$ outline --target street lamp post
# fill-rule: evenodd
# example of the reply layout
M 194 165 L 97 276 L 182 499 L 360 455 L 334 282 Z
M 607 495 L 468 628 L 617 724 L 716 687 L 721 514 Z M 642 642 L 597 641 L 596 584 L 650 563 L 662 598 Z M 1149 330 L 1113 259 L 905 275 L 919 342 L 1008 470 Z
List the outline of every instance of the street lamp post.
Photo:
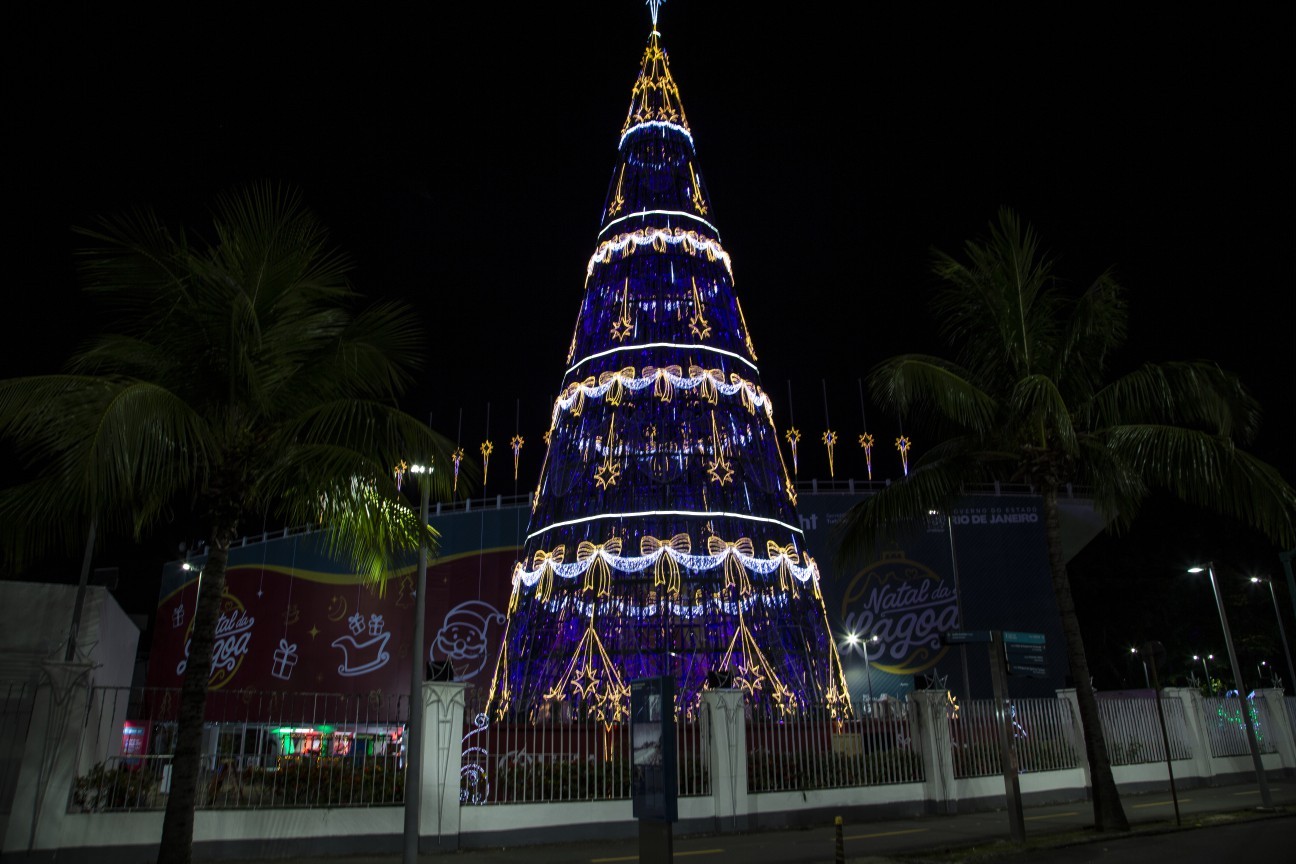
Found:
M 1131 655 L 1139 657 L 1142 663 L 1145 679 L 1145 686 L 1150 690 L 1152 686 L 1149 677 L 1149 672 L 1146 659 L 1141 656 L 1139 650 L 1135 647 L 1131 647 L 1130 650 Z
M 1192 659 L 1197 662 L 1199 659 L 1203 667 L 1207 690 L 1213 693 L 1211 678 L 1207 663 L 1207 659 L 1214 660 L 1213 654 L 1207 655 L 1193 655 Z
M 1292 656 L 1290 651 L 1272 578 L 1267 577 L 1251 576 L 1250 581 L 1255 584 L 1267 584 L 1269 589 L 1277 620 L 1281 642 L 1289 674 L 1289 687 L 1296 687 L 1296 666 L 1293 665 Z
M 851 646 L 857 646 L 861 641 L 865 642 L 862 649 L 864 655 L 866 670 L 867 683 L 869 698 L 869 713 L 872 714 L 872 704 L 874 700 L 873 689 L 871 679 L 871 659 L 869 655 L 870 646 L 877 644 L 881 638 L 876 634 L 869 636 L 866 640 L 861 640 L 856 633 L 852 632 L 847 635 L 847 643 Z
M 404 810 L 403 864 L 417 864 L 419 849 L 419 814 L 421 803 L 422 732 L 423 698 L 422 687 L 426 660 L 424 656 L 424 642 L 426 607 L 426 575 L 428 560 L 427 530 L 432 467 L 417 464 L 410 466 L 410 472 L 415 475 L 420 487 L 420 537 L 415 600 L 415 616 L 411 663 L 410 697 L 406 741 L 406 776 Z
M 1187 570 L 1191 573 L 1207 572 L 1210 580 L 1220 619 L 1232 672 L 1234 677 L 1250 751 L 1264 808 L 1272 808 L 1272 799 L 1263 768 L 1249 703 L 1245 696 L 1245 690 L 1221 594 L 1213 569 L 1213 562 L 1208 562 L 1205 567 L 1195 566 Z

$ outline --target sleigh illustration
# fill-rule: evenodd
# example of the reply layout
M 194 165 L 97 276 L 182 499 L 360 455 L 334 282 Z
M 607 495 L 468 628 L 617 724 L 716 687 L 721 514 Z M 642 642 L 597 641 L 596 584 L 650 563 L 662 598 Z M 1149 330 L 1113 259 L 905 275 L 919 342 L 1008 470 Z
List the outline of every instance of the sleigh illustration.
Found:
M 366 674 L 384 666 L 391 659 L 386 647 L 391 634 L 387 632 L 382 632 L 362 642 L 357 642 L 354 636 L 349 634 L 338 637 L 331 643 L 332 647 L 340 648 L 345 656 L 343 662 L 338 668 L 338 674 L 349 677 Z

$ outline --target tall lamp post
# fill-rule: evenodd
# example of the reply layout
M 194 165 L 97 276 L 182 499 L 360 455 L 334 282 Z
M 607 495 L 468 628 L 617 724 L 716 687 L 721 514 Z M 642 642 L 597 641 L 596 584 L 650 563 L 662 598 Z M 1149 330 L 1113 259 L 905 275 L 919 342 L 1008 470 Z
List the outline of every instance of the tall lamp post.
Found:
M 880 637 L 876 634 L 871 635 L 866 640 L 861 640 L 857 633 L 852 632 L 847 635 L 847 643 L 851 646 L 856 646 L 863 642 L 862 650 L 865 659 L 867 683 L 869 696 L 869 713 L 872 714 L 873 690 L 871 679 L 871 659 L 869 655 L 870 647 L 876 644 L 880 641 Z
M 1213 692 L 1211 684 L 1211 678 L 1208 667 L 1207 662 L 1208 659 L 1213 660 L 1214 658 L 1213 654 L 1207 655 L 1193 655 L 1192 659 L 1196 661 L 1200 660 L 1204 670 L 1206 687 Z
M 419 818 L 422 783 L 421 779 L 423 715 L 424 643 L 426 607 L 426 575 L 428 560 L 427 530 L 432 467 L 417 464 L 410 466 L 410 472 L 415 475 L 420 488 L 420 538 L 415 600 L 415 623 L 413 637 L 408 719 L 406 739 L 406 779 L 404 795 L 404 827 L 402 864 L 417 864 L 419 847 Z
M 1255 584 L 1267 584 L 1270 592 L 1277 620 L 1281 642 L 1283 649 L 1289 675 L 1289 687 L 1296 687 L 1296 668 L 1293 664 L 1291 655 L 1272 578 L 1268 577 L 1252 576 L 1249 580 Z
M 1149 671 L 1146 659 L 1141 656 L 1138 647 L 1130 647 L 1130 654 L 1133 656 L 1138 656 L 1142 663 L 1145 679 L 1145 686 L 1149 689 L 1153 688 L 1149 677 Z
M 1213 569 L 1213 562 L 1208 562 L 1205 567 L 1195 566 L 1188 568 L 1189 573 L 1207 572 L 1209 577 L 1220 618 L 1231 668 L 1234 677 L 1250 751 L 1264 808 L 1272 808 L 1272 799 L 1263 768 L 1249 703 L 1244 694 L 1245 690 L 1222 598 Z

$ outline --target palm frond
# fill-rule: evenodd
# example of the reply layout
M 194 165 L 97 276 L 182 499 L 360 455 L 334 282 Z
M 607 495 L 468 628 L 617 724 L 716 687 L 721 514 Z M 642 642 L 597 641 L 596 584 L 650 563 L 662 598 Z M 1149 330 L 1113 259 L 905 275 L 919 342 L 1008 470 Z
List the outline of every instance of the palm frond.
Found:
M 1260 407 L 1236 376 L 1223 371 L 1212 361 L 1182 361 L 1146 365 L 1112 381 L 1095 393 L 1083 411 L 1084 424 L 1092 430 L 1129 423 L 1155 423 L 1182 424 L 1203 429 L 1244 444 L 1252 440 L 1260 426 Z
M 906 412 L 915 406 L 922 406 L 966 429 L 985 431 L 993 421 L 997 407 L 993 399 L 964 377 L 961 369 L 948 361 L 925 355 L 903 355 L 885 360 L 872 369 L 869 376 L 871 392 L 885 405 Z
M 1182 500 L 1220 514 L 1236 518 L 1254 527 L 1283 548 L 1296 547 L 1296 493 L 1276 468 L 1238 449 L 1233 442 L 1225 437 L 1174 426 L 1143 424 L 1112 427 L 1107 433 L 1107 444 L 1117 457 L 1151 485 L 1164 488 Z
M 1078 447 L 1069 409 L 1053 378 L 1043 374 L 1033 374 L 1017 380 L 1007 412 L 1021 428 L 1026 435 L 1034 435 L 1033 445 L 1040 447 L 1054 445 L 1067 454 L 1074 454 Z

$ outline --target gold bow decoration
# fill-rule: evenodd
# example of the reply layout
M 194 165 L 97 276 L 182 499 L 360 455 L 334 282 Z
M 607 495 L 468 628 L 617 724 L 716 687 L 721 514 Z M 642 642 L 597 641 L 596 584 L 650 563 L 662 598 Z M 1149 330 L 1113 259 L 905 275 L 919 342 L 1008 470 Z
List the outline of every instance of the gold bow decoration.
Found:
M 603 544 L 596 544 L 589 541 L 581 541 L 577 548 L 577 562 L 588 564 L 585 574 L 582 590 L 595 590 L 597 596 L 601 597 L 610 595 L 610 570 L 605 556 L 620 556 L 622 549 L 622 538 L 612 537 Z
M 755 389 L 752 384 L 735 372 L 730 374 L 730 384 L 739 387 L 741 401 L 751 415 L 755 415 L 756 409 L 754 398 L 754 393 Z
M 755 549 L 751 538 L 743 537 L 731 543 L 725 541 L 716 535 L 707 538 L 708 553 L 713 556 L 723 556 L 726 580 L 725 587 L 732 587 L 736 585 L 743 596 L 751 595 L 752 589 L 748 574 L 738 556 L 755 557 Z
M 779 559 L 779 573 L 780 587 L 786 591 L 790 583 L 794 594 L 796 591 L 796 581 L 790 571 L 789 566 L 799 564 L 800 557 L 793 543 L 782 547 L 775 540 L 767 540 L 767 554 L 770 560 Z
M 690 366 L 689 373 L 690 378 L 700 378 L 699 391 L 699 396 L 714 405 L 718 400 L 718 393 L 715 385 L 717 381 L 723 382 L 724 378 L 722 370 L 716 369 L 704 369 L 698 366 Z
M 672 379 L 682 377 L 682 368 L 678 365 L 655 368 L 650 366 L 643 369 L 644 378 L 654 378 L 654 396 L 665 402 L 671 401 L 674 393 L 674 385 Z
M 620 370 L 600 373 L 598 386 L 609 385 L 605 398 L 608 404 L 614 406 L 619 405 L 624 394 L 624 380 L 635 378 L 635 369 L 631 367 L 626 367 Z
M 668 593 L 674 596 L 679 594 L 680 586 L 680 577 L 679 566 L 672 553 L 686 555 L 691 553 L 691 537 L 686 533 L 680 533 L 664 541 L 650 535 L 642 537 L 640 543 L 640 555 L 647 556 L 662 551 L 654 566 L 654 586 L 665 585 Z
M 517 611 L 520 604 L 521 578 L 521 573 L 523 569 L 523 562 L 516 562 L 513 572 L 512 579 L 512 589 L 508 605 L 508 612 L 510 616 Z
M 574 417 L 579 417 L 583 410 L 585 399 L 585 391 L 596 386 L 596 379 L 592 375 L 583 381 L 570 384 L 563 397 L 571 400 L 570 414 Z
M 537 549 L 533 557 L 532 570 L 541 570 L 539 580 L 537 584 L 537 599 L 542 602 L 547 601 L 551 595 L 554 570 L 554 566 L 563 564 L 565 554 L 565 544 L 560 544 L 551 551 L 547 552 L 542 549 Z
M 810 572 L 810 580 L 813 590 L 814 599 L 821 600 L 822 596 L 820 589 L 819 571 L 816 562 L 807 552 L 804 556 L 804 565 Z

